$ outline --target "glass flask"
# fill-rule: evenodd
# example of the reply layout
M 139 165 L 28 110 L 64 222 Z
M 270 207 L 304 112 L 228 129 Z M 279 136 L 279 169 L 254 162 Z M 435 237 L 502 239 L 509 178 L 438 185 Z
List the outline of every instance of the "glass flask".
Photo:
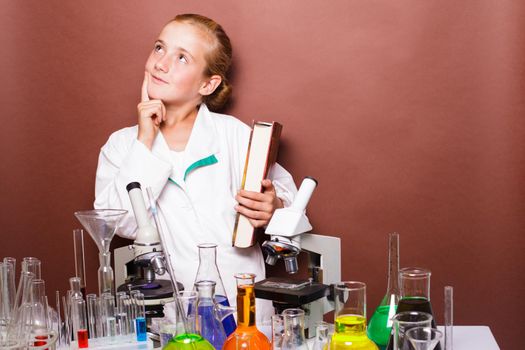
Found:
M 237 318 L 238 324 L 234 333 L 229 336 L 223 346 L 223 350 L 237 350 L 237 340 L 243 338 L 249 339 L 249 342 L 245 343 L 245 349 L 249 345 L 251 349 L 266 350 L 272 349 L 270 343 L 266 336 L 256 328 L 255 298 L 254 283 L 255 275 L 248 273 L 240 273 L 235 275 L 237 286 Z
M 415 267 L 408 267 L 400 270 L 401 294 L 397 309 L 397 313 L 408 311 L 415 311 L 424 312 L 433 315 L 430 299 L 430 282 L 431 272 L 427 269 Z M 393 350 L 393 340 L 391 335 L 387 350 Z M 432 327 L 437 329 L 434 317 L 432 320 Z M 441 350 L 440 344 L 438 344 L 435 350 Z
M 399 279 L 399 234 L 394 232 L 389 234 L 389 249 L 387 291 L 371 318 L 367 330 L 368 337 L 376 343 L 381 350 L 384 350 L 388 344 L 392 328 L 392 322 L 391 318 L 395 315 L 400 296 Z
M 284 334 L 282 344 L 282 349 L 285 350 L 309 350 L 306 341 L 304 330 L 305 321 L 304 318 L 305 314 L 303 310 L 298 308 L 292 308 L 288 309 L 285 309 L 282 313 L 284 321 Z
M 182 291 L 177 294 L 175 302 L 179 304 L 177 308 L 177 334 L 166 343 L 162 349 L 167 350 L 213 350 L 214 348 L 210 343 L 199 334 L 198 328 L 197 303 L 198 293 L 195 291 Z
M 212 281 L 216 283 L 215 288 L 215 299 L 216 303 L 228 307 L 230 306 L 229 300 L 226 293 L 218 267 L 216 261 L 217 245 L 212 243 L 204 243 L 198 245 L 199 253 L 199 265 L 194 283 L 201 281 Z M 228 336 L 233 333 L 236 328 L 236 324 L 233 315 L 232 315 L 225 318 L 222 322 L 226 336 Z
M 368 338 L 366 331 L 366 287 L 365 283 L 352 281 L 341 282 L 335 286 L 335 332 L 332 337 L 330 345 L 331 350 L 353 349 L 366 350 L 378 350 L 376 344 Z
M 201 335 L 217 349 L 221 349 L 226 339 L 226 336 L 222 322 L 216 317 L 216 302 L 214 298 L 215 291 L 214 293 L 216 283 L 213 281 L 199 281 L 194 284 L 198 293 L 197 308 L 197 313 L 199 316 L 199 322 Z
M 407 331 L 406 336 L 412 345 L 415 350 L 433 350 L 440 341 L 443 336 L 442 332 L 436 329 L 429 327 L 416 327 Z

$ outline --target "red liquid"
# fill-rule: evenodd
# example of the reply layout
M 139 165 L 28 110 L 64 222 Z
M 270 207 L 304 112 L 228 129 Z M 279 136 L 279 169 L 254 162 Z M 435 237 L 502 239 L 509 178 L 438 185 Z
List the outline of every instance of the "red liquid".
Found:
M 40 336 L 35 336 L 35 339 L 39 339 L 38 340 L 33 342 L 34 346 L 42 346 L 47 344 L 48 343 L 47 338 L 48 340 L 48 336 L 46 335 L 38 335 Z M 48 350 L 50 349 L 46 349 L 44 350 Z
M 88 348 L 88 333 L 87 329 L 80 329 L 77 331 L 78 347 L 81 348 Z

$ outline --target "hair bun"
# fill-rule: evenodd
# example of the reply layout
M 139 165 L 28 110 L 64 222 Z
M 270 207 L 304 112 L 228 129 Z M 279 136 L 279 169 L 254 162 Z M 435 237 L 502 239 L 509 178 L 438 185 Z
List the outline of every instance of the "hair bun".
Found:
M 230 98 L 232 93 L 232 87 L 228 81 L 223 80 L 214 92 L 210 95 L 204 97 L 204 102 L 208 107 L 211 111 L 216 112 L 220 111 L 226 105 Z

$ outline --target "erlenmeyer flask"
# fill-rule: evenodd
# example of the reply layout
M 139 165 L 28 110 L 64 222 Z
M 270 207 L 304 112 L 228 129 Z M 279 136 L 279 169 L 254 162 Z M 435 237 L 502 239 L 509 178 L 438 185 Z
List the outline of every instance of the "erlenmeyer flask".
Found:
M 282 349 L 285 350 L 308 350 L 308 348 L 304 332 L 304 310 L 297 308 L 291 308 L 289 309 L 285 309 L 282 313 L 284 321 L 284 334 L 282 344 Z
M 424 312 L 433 315 L 430 299 L 430 282 L 431 272 L 427 269 L 415 267 L 408 267 L 400 270 L 401 294 L 397 309 L 397 313 L 412 311 Z M 387 350 L 393 350 L 393 339 L 391 335 Z M 432 318 L 432 328 L 437 328 L 434 318 Z M 441 350 L 440 344 L 438 344 L 435 350 Z
M 254 280 L 256 275 L 248 273 L 240 273 L 235 275 L 237 283 L 237 318 L 238 324 L 234 333 L 229 336 L 223 346 L 223 350 L 237 350 L 237 339 L 242 338 L 243 334 L 247 338 L 249 338 L 249 345 L 252 349 L 265 350 L 272 349 L 269 341 L 265 335 L 257 329 L 256 325 Z
M 366 283 L 350 281 L 348 282 L 341 282 L 335 286 L 335 331 L 330 344 L 330 350 L 354 349 L 365 350 L 378 350 L 376 344 L 367 337 L 366 330 Z
M 204 243 L 198 245 L 199 251 L 199 266 L 194 283 L 201 281 L 212 281 L 216 283 L 215 288 L 215 299 L 216 303 L 229 307 L 230 305 L 222 280 L 216 261 L 217 245 L 212 243 Z M 232 334 L 236 327 L 234 316 L 232 315 L 225 318 L 222 322 L 226 336 Z
M 200 335 L 197 322 L 198 318 L 197 311 L 197 303 L 198 293 L 195 291 L 182 291 L 178 293 L 175 303 L 179 303 L 177 309 L 177 334 L 164 345 L 163 350 L 213 350 L 214 348 L 209 342 Z
M 367 330 L 368 337 L 376 343 L 381 350 L 385 349 L 389 340 L 392 328 L 392 322 L 391 318 L 395 315 L 400 296 L 399 279 L 399 233 L 389 233 L 389 261 L 387 289 L 386 293 L 371 318 Z
M 221 349 L 226 339 L 226 335 L 221 321 L 216 316 L 216 305 L 214 295 L 215 281 L 199 281 L 194 284 L 198 292 L 197 309 L 197 313 L 199 317 L 198 321 L 199 321 L 201 335 L 213 345 L 217 349 Z

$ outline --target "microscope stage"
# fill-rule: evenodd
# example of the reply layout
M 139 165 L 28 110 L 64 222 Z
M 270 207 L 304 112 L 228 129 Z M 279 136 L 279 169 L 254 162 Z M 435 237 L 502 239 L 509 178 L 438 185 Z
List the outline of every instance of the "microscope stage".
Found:
M 314 301 L 329 295 L 329 286 L 319 283 L 302 280 L 300 281 L 283 278 L 271 277 L 262 281 L 255 283 L 255 294 L 256 298 L 271 300 L 275 302 L 283 303 L 300 306 Z

